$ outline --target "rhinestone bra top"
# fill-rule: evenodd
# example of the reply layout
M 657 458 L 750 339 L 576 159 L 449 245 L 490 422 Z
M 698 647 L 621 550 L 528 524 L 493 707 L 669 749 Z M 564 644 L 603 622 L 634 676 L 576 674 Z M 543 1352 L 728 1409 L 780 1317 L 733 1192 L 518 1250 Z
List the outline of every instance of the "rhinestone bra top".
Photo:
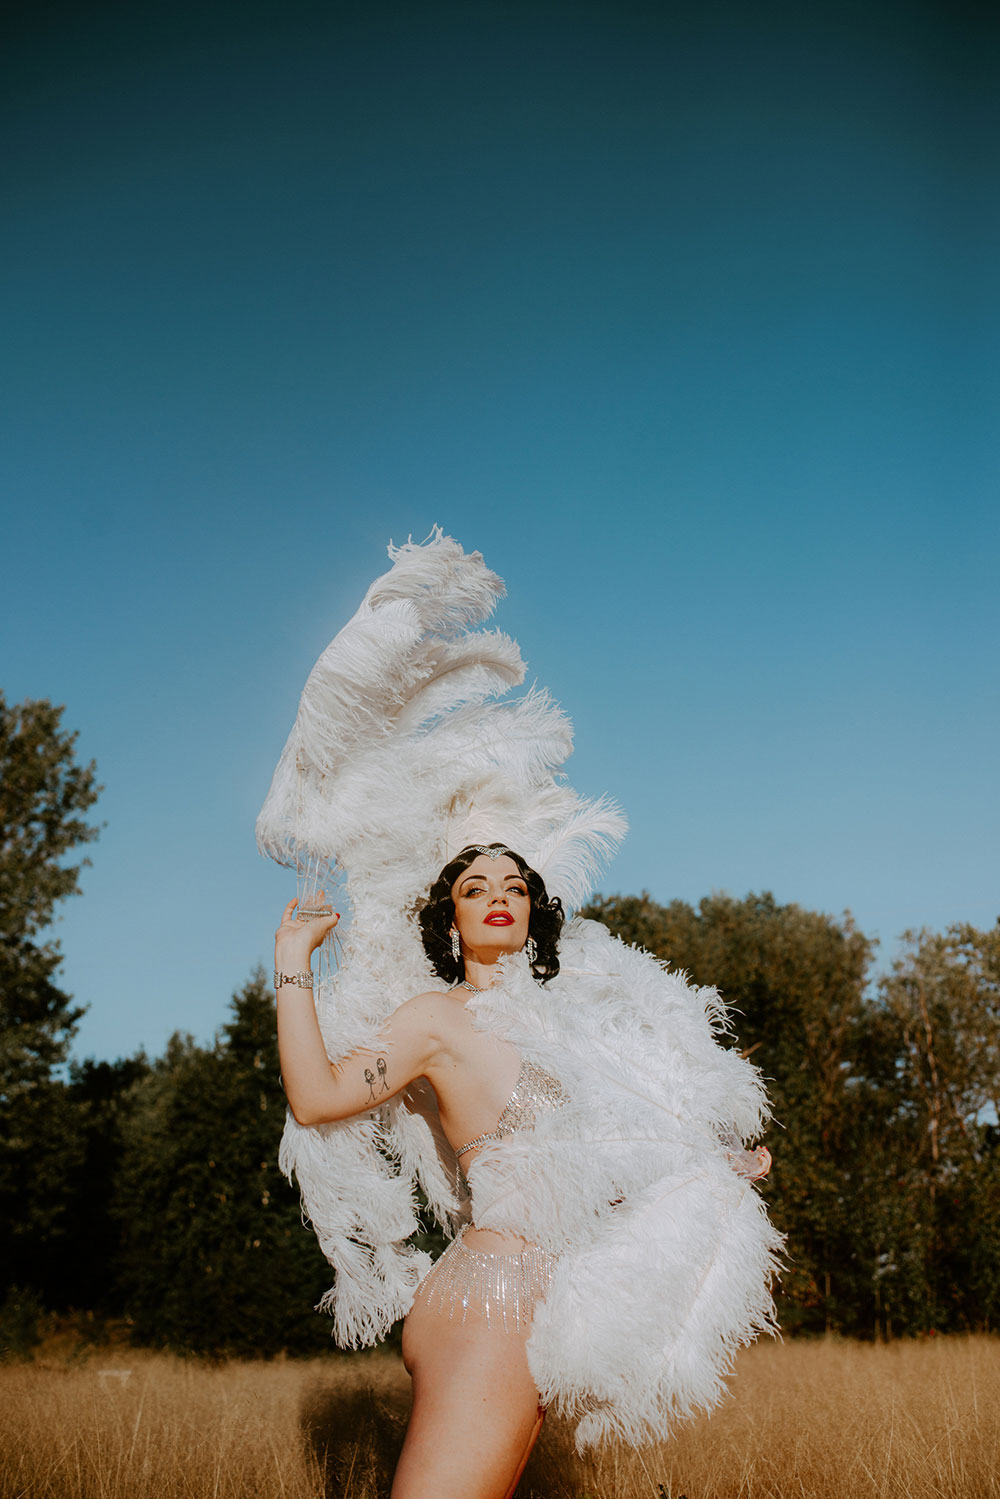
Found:
M 496 1141 L 520 1131 L 532 1128 L 541 1112 L 558 1109 L 568 1101 L 566 1093 L 559 1082 L 539 1066 L 527 1060 L 522 1060 L 520 1071 L 514 1088 L 502 1112 L 494 1130 L 482 1134 L 456 1150 L 456 1158 L 490 1141 Z

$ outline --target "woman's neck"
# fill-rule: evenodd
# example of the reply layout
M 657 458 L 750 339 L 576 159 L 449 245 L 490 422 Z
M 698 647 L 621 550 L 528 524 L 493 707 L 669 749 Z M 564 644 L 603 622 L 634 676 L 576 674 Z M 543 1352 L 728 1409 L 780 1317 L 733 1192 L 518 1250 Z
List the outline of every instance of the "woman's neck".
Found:
M 468 958 L 465 962 L 465 971 L 464 978 L 466 983 L 481 991 L 492 987 L 500 976 L 501 970 L 499 962 L 485 963 Z

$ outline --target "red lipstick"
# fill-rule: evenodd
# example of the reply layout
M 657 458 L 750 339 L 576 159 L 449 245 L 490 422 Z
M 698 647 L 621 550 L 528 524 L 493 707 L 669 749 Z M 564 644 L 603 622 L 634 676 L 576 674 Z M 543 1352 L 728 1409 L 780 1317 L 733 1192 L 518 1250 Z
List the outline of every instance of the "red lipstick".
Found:
M 509 912 L 503 911 L 498 911 L 491 914 L 484 919 L 484 924 L 505 925 L 510 925 L 514 924 L 514 918 Z

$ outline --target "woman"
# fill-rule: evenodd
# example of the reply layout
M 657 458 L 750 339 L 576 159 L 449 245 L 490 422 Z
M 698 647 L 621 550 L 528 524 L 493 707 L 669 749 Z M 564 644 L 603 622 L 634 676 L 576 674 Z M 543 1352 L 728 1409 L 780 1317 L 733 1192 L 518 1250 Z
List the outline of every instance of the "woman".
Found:
M 460 967 L 462 979 L 454 989 L 420 994 L 400 1007 L 385 1026 L 378 1049 L 356 1052 L 331 1068 L 311 1001 L 281 977 L 307 972 L 311 954 L 338 922 L 338 915 L 297 922 L 294 901 L 286 907 L 275 945 L 279 1043 L 283 1080 L 291 1109 L 299 1124 L 312 1126 L 364 1113 L 425 1077 L 435 1089 L 443 1131 L 465 1163 L 482 1147 L 474 1142 L 495 1130 L 522 1075 L 522 1061 L 512 1044 L 475 1026 L 465 1001 L 492 985 L 501 956 L 523 950 L 531 936 L 542 981 L 557 972 L 556 939 L 562 924 L 561 904 L 548 899 L 542 880 L 518 856 L 497 843 L 484 851 L 467 848 L 443 870 L 422 915 L 425 946 L 434 965 Z M 393 1499 L 448 1493 L 491 1499 L 513 1494 L 545 1415 L 524 1352 L 531 1319 L 521 1280 L 538 1280 L 540 1252 L 522 1236 L 468 1226 L 421 1287 L 404 1324 L 403 1357 L 413 1380 L 413 1408 L 392 1491 Z M 446 1276 L 457 1252 L 482 1271 L 481 1256 L 504 1257 L 499 1307 L 467 1302 L 457 1316 L 456 1292 L 435 1295 L 436 1281 Z M 542 1099 L 554 1107 L 560 1085 L 550 1078 Z M 442 914 L 454 936 L 448 943 L 440 930 Z
M 759 1138 L 768 1110 L 760 1075 L 726 1040 L 727 1016 L 719 997 L 579 916 L 562 924 L 562 905 L 580 907 L 626 827 L 615 805 L 578 796 L 560 770 L 573 746 L 570 723 L 543 690 L 505 698 L 526 672 L 514 641 L 480 626 L 504 590 L 482 559 L 436 531 L 426 543 L 389 549 L 394 563 L 315 664 L 257 824 L 261 851 L 302 872 L 327 859 L 345 881 L 353 915 L 335 973 L 318 981 L 313 1008 L 308 959 L 338 919 L 286 910 L 276 941 L 279 1043 L 290 1106 L 279 1162 L 295 1180 L 335 1280 L 322 1302 L 341 1346 L 370 1346 L 405 1314 L 404 1354 L 414 1380 L 414 1409 L 394 1491 L 395 1499 L 440 1492 L 498 1497 L 511 1491 L 537 1432 L 541 1405 L 575 1419 L 579 1449 L 612 1438 L 636 1444 L 668 1437 L 676 1422 L 719 1402 L 735 1350 L 772 1324 L 771 1278 L 780 1241 L 747 1181 L 767 1159 L 746 1158 L 739 1142 Z M 435 1268 L 413 1242 L 419 1200 L 455 1241 Z M 416 922 L 414 890 L 431 891 Z
M 557 1108 L 565 1097 L 557 1078 L 533 1068 L 525 1087 L 525 1063 L 511 1043 L 476 1026 L 466 1001 L 493 986 L 500 958 L 534 944 L 533 968 L 543 981 L 559 972 L 555 942 L 562 925 L 561 903 L 549 900 L 540 877 L 509 849 L 496 844 L 466 849 L 443 870 L 421 915 L 425 948 L 434 966 L 463 974 L 455 988 L 418 995 L 400 1007 L 385 1025 L 378 1047 L 359 1051 L 330 1066 L 312 1005 L 284 976 L 306 974 L 312 953 L 338 922 L 337 914 L 299 922 L 290 901 L 276 936 L 275 957 L 279 1044 L 283 1078 L 290 1107 L 300 1125 L 315 1126 L 367 1112 L 426 1077 L 435 1091 L 445 1135 L 466 1166 L 491 1136 L 530 1127 L 538 1109 Z M 393 1499 L 447 1492 L 488 1499 L 513 1494 L 545 1416 L 524 1348 L 530 1330 L 532 1291 L 545 1292 L 548 1255 L 521 1235 L 478 1228 L 471 1222 L 421 1285 L 404 1325 L 403 1357 L 413 1380 L 413 1408 L 392 1492 Z M 769 1170 L 770 1155 L 762 1149 L 746 1174 L 762 1176 Z M 513 1094 L 520 1091 L 519 1124 L 505 1124 Z

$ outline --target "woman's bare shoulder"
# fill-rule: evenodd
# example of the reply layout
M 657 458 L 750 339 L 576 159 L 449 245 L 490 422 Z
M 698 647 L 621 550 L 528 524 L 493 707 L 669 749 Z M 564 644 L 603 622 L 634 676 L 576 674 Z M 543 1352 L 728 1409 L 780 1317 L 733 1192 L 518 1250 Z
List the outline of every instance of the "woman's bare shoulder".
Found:
M 399 1023 L 412 1026 L 453 1029 L 462 1024 L 465 1013 L 463 1004 L 452 992 L 440 990 L 430 990 L 414 996 L 402 1003 L 391 1016 L 392 1025 Z
M 454 991 L 438 990 L 430 990 L 418 994 L 405 1001 L 399 1008 L 403 1009 L 411 1007 L 418 1009 L 430 1009 L 448 1007 L 453 1008 L 457 1005 L 461 1006 L 461 1001 L 457 1000 Z

